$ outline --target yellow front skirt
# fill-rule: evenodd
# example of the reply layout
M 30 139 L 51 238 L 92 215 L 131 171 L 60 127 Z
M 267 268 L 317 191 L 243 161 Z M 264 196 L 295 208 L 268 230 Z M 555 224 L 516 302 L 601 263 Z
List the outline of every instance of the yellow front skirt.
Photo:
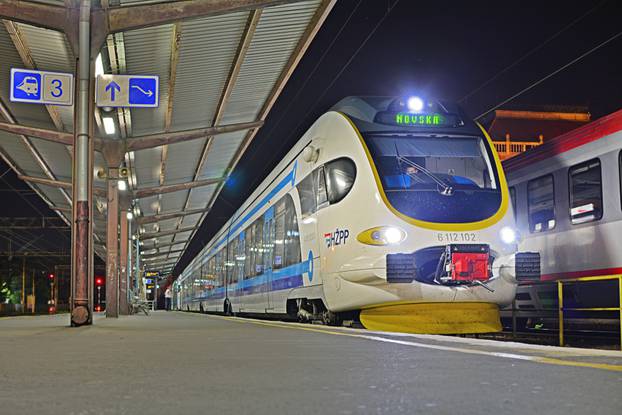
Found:
M 455 303 L 414 303 L 387 305 L 381 305 L 363 309 L 360 315 L 360 320 L 364 327 L 370 330 L 425 334 L 458 334 L 498 332 L 502 330 L 498 306 L 493 303 L 465 302 Z

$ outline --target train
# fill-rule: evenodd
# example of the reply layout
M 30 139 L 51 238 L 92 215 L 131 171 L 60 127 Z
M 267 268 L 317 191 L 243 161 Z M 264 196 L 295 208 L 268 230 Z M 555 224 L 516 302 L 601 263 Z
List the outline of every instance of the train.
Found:
M 521 328 L 532 328 L 537 325 L 554 328 L 557 324 L 558 298 L 557 281 L 622 274 L 622 239 L 622 194 L 621 190 L 622 142 L 622 111 L 618 111 L 547 141 L 542 145 L 505 161 L 503 165 L 507 178 L 518 230 L 521 235 L 520 249 L 541 253 L 541 279 L 519 285 L 515 305 L 516 312 Z M 616 280 L 568 284 L 565 289 L 564 308 L 618 308 L 622 288 Z M 571 325 L 578 329 L 616 329 L 619 313 L 611 310 L 591 311 L 574 310 L 566 313 Z
M 518 252 L 518 242 L 508 187 L 499 158 L 487 133 L 456 104 L 414 96 L 396 97 L 350 97 L 344 98 L 315 121 L 284 158 L 184 270 L 175 282 L 175 307 L 182 310 L 293 319 L 339 325 L 346 321 L 358 321 L 367 329 L 423 333 L 477 333 L 501 331 L 499 307 L 513 302 L 518 279 L 539 276 L 539 255 L 533 252 Z

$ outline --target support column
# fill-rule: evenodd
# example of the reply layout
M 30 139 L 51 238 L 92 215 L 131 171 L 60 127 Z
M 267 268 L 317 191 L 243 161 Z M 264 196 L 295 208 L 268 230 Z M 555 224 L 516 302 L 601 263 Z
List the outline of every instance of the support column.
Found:
M 106 248 L 107 252 L 106 269 L 106 317 L 118 317 L 119 313 L 119 290 L 118 267 L 118 245 L 119 237 L 118 233 L 119 211 L 118 176 L 118 168 L 108 168 L 107 216 L 107 241 Z
M 76 107 L 75 113 L 76 123 L 74 142 L 74 168 L 73 191 L 74 215 L 75 225 L 73 230 L 72 263 L 72 285 L 71 326 L 79 326 L 92 323 L 90 311 L 88 287 L 89 269 L 89 260 L 88 256 L 89 248 L 89 182 L 90 178 L 89 167 L 89 121 L 91 117 L 89 113 L 90 52 L 90 0 L 82 0 L 80 6 L 78 76 Z
M 128 221 L 127 212 L 123 210 L 120 213 L 120 250 L 119 265 L 120 269 L 119 276 L 119 313 L 122 315 L 129 315 L 128 296 L 128 285 L 127 281 L 128 275 Z

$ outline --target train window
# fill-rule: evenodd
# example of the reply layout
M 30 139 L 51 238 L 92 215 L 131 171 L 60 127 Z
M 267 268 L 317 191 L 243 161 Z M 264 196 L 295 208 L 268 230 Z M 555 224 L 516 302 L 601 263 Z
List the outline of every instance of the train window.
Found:
M 273 258 L 273 269 L 278 269 L 284 267 L 285 251 L 285 215 L 285 197 L 276 203 L 275 208 L 275 216 L 274 220 L 275 234 Z
M 316 199 L 314 189 L 313 174 L 310 174 L 302 180 L 297 186 L 298 191 L 300 199 L 301 211 L 302 217 L 307 216 L 315 212 L 316 208 Z
M 227 258 L 226 262 L 227 278 L 227 283 L 237 283 L 237 277 L 236 266 L 235 255 L 237 251 L 238 239 L 236 238 L 231 240 L 227 246 Z
M 238 241 L 235 259 L 236 263 L 236 275 L 235 280 L 240 281 L 244 279 L 245 263 L 245 232 L 241 232 L 237 239 Z
M 528 181 L 528 211 L 530 232 L 535 233 L 550 230 L 554 228 L 556 224 L 555 214 L 554 191 L 554 180 L 552 175 L 548 175 Z
M 515 187 L 510 187 L 509 190 L 513 212 L 514 217 L 515 221 L 517 217 L 516 202 L 516 191 Z
M 300 244 L 300 239 L 296 213 L 291 196 L 289 194 L 285 196 L 285 262 L 284 266 L 287 266 L 299 263 L 301 261 Z
M 571 224 L 579 224 L 598 220 L 602 218 L 603 213 L 601 163 L 599 159 L 595 159 L 576 165 L 570 168 L 568 173 L 569 181 L 570 214 Z
M 326 163 L 324 168 L 325 170 L 328 199 L 331 204 L 337 203 L 343 199 L 348 194 L 354 183 L 356 175 L 356 167 L 353 161 L 347 158 L 340 158 Z
M 254 258 L 254 263 L 253 268 L 251 271 L 253 276 L 259 275 L 263 273 L 263 246 L 262 248 L 263 240 L 263 233 L 264 221 L 263 217 L 259 217 L 253 224 L 254 232 L 254 240 L 253 244 Z
M 263 235 L 263 240 L 262 249 L 263 259 L 262 263 L 264 268 L 268 268 L 272 265 L 273 257 L 272 259 L 275 235 L 274 222 L 274 208 L 272 207 L 264 214 Z
M 326 183 L 324 171 L 324 166 L 322 166 L 313 171 L 313 175 L 315 183 L 316 194 L 317 200 L 317 209 L 323 208 L 328 201 L 328 198 L 326 188 Z
M 245 278 L 249 278 L 254 275 L 253 271 L 254 263 L 254 254 L 252 246 L 253 246 L 253 226 L 252 224 L 245 230 Z

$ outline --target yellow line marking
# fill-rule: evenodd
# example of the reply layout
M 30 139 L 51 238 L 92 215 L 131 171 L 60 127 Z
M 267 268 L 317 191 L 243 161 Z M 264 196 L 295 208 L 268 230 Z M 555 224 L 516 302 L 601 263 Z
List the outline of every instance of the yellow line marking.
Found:
M 414 347 L 478 355 L 489 356 L 547 364 L 562 366 L 581 367 L 613 371 L 622 372 L 622 365 L 570 361 L 561 359 L 535 356 L 512 353 L 486 351 L 449 346 L 437 345 L 408 341 L 388 338 L 375 335 L 358 334 L 345 332 L 338 332 L 328 329 L 320 329 L 273 322 L 259 321 L 233 317 L 215 316 L 210 315 L 209 317 L 219 317 L 226 320 L 242 323 L 274 327 L 288 329 L 300 330 L 342 336 L 351 337 Z

